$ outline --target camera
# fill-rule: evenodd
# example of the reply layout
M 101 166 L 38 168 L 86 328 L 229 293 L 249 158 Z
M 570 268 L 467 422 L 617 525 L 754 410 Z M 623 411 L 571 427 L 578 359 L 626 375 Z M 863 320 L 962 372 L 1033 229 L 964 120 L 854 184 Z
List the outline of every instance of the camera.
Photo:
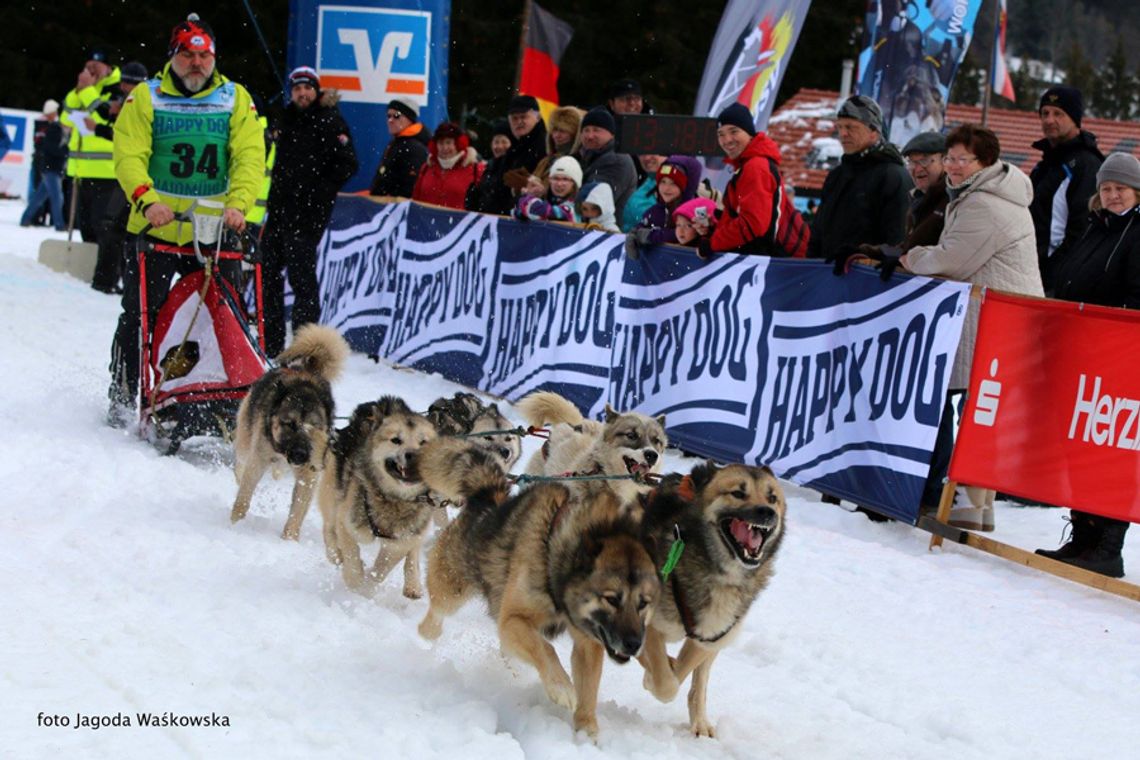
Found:
M 698 221 L 703 223 L 707 223 L 709 219 L 708 213 L 706 207 L 700 206 L 693 210 L 694 223 Z

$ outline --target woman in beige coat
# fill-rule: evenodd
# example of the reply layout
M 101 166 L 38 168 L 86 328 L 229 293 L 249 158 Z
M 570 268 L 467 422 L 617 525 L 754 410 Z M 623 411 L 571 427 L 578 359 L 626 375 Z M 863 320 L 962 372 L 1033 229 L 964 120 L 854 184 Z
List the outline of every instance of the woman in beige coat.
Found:
M 947 151 L 944 162 L 950 199 L 943 231 L 937 245 L 914 247 L 901 257 L 899 264 L 915 274 L 938 276 L 1024 295 L 1044 296 L 1038 265 L 1034 228 L 1029 208 L 1034 193 L 1029 178 L 1015 166 L 999 160 L 1000 144 L 995 132 L 977 125 L 963 124 L 946 136 Z M 972 530 L 993 530 L 993 491 L 971 488 L 959 490 L 949 524 Z M 950 383 L 951 393 L 967 389 L 974 351 L 980 304 L 971 298 Z M 944 414 L 943 425 L 952 425 L 952 415 Z M 940 461 L 937 451 L 933 460 Z

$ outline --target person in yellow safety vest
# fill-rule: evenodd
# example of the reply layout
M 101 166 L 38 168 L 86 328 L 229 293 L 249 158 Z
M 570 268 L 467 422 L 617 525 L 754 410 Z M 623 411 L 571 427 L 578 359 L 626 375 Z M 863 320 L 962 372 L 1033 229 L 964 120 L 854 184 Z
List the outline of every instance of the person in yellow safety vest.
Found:
M 131 93 L 118 116 L 114 144 L 115 175 L 131 203 L 128 233 L 176 245 L 189 247 L 194 241 L 193 223 L 175 218 L 203 199 L 222 203 L 222 225 L 239 234 L 246 230 L 246 215 L 252 210 L 265 174 L 265 147 L 263 130 L 248 90 L 215 71 L 215 35 L 210 27 L 193 13 L 171 31 L 169 61 L 157 78 L 146 81 Z M 117 426 L 128 423 L 137 392 L 139 364 L 140 288 L 145 287 L 150 322 L 168 293 L 173 275 L 186 273 L 201 266 L 195 257 L 151 252 L 146 255 L 146 283 L 139 283 L 138 258 L 127 256 L 121 314 L 112 349 L 109 423 Z M 220 273 L 236 286 L 240 281 L 240 261 L 219 262 Z
M 246 216 L 246 224 L 259 226 L 263 224 L 266 215 L 271 182 L 272 169 L 276 159 L 276 141 L 272 140 L 269 130 L 269 123 L 267 117 L 261 114 L 261 110 L 259 107 L 258 123 L 262 126 L 266 147 L 266 157 L 264 178 L 253 209 Z
M 66 173 L 71 179 L 71 193 L 77 193 L 75 226 L 85 242 L 97 242 L 107 202 L 115 187 L 115 176 L 112 158 L 112 140 L 96 134 L 96 126 L 108 124 L 108 119 L 98 111 L 118 95 L 121 74 L 119 68 L 108 63 L 106 51 L 97 49 L 90 52 L 87 61 L 77 77 L 76 87 L 68 92 L 64 100 L 60 121 L 70 131 L 68 144 L 69 154 Z

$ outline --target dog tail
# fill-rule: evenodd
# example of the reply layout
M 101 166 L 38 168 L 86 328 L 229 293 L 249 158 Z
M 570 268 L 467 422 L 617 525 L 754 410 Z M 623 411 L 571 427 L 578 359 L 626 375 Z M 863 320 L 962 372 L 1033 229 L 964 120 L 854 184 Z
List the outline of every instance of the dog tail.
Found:
M 483 448 L 457 438 L 444 437 L 428 442 L 420 451 L 418 457 L 419 475 L 429 488 L 452 502 L 465 504 L 467 508 L 481 509 L 495 507 L 504 502 L 508 498 L 511 485 L 500 464 L 492 454 Z
M 340 376 L 351 350 L 344 338 L 331 326 L 310 323 L 303 326 L 296 333 L 293 341 L 276 359 L 279 366 L 300 369 L 318 375 L 330 383 Z
M 547 424 L 565 423 L 571 425 L 581 425 L 584 419 L 577 407 L 571 402 L 558 394 L 546 391 L 540 391 L 529 394 L 518 402 L 516 407 L 530 425 L 540 426 Z

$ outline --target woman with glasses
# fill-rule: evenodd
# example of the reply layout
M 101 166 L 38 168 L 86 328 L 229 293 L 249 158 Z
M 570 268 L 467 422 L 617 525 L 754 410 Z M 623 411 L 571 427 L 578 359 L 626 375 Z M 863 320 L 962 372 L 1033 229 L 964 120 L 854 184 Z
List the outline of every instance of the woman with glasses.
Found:
M 1000 144 L 995 132 L 976 124 L 963 124 L 947 135 L 944 163 L 950 200 L 941 237 L 935 245 L 913 247 L 898 260 L 901 266 L 913 273 L 963 281 L 1023 295 L 1044 296 L 1037 260 L 1035 231 L 1029 209 L 1033 194 L 1029 178 L 1015 166 L 999 160 Z M 971 488 L 959 489 L 949 524 L 966 529 L 989 531 L 994 529 L 993 491 Z M 951 393 L 966 390 L 974 351 L 980 304 L 971 298 L 950 382 Z M 940 460 L 936 450 L 934 461 Z

